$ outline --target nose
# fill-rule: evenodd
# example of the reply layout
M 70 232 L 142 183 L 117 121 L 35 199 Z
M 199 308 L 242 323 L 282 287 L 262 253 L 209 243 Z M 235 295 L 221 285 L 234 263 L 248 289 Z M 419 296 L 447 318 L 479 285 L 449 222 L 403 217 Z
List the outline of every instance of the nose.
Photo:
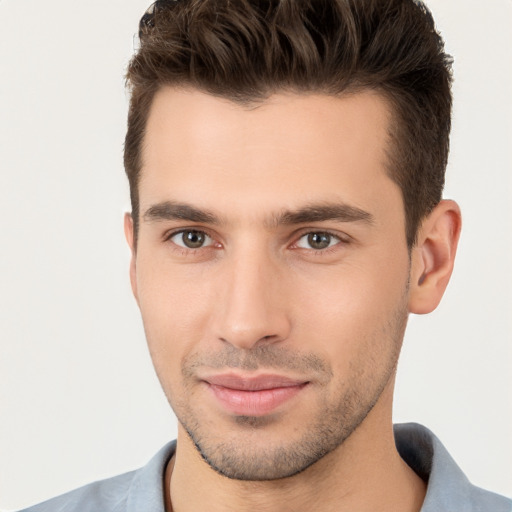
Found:
M 245 251 L 240 251 L 226 262 L 220 281 L 219 293 L 214 322 L 217 338 L 238 348 L 248 350 L 259 345 L 270 344 L 283 341 L 288 338 L 291 326 L 285 299 L 286 291 L 278 263 L 274 262 L 264 251 L 249 248 Z

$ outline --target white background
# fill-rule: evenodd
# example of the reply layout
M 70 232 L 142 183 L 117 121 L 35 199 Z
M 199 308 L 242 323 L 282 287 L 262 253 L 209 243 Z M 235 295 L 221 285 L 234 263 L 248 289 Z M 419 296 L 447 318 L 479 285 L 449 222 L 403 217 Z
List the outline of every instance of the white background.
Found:
M 0 0 L 0 509 L 17 509 L 88 482 L 141 466 L 177 432 L 174 419 L 153 374 L 136 305 L 130 294 L 127 274 L 129 255 L 122 234 L 122 213 L 130 208 L 122 164 L 122 152 L 127 102 L 122 79 L 146 0 L 91 0 L 82 3 L 65 0 Z M 464 212 L 464 226 L 456 270 L 442 306 L 431 316 L 411 318 L 397 384 L 395 421 L 420 421 L 436 432 L 474 483 L 512 496 L 512 270 L 512 128 L 512 31 L 512 2 L 508 0 L 433 0 L 429 2 L 450 52 L 455 56 L 455 113 L 446 195 L 458 200 Z

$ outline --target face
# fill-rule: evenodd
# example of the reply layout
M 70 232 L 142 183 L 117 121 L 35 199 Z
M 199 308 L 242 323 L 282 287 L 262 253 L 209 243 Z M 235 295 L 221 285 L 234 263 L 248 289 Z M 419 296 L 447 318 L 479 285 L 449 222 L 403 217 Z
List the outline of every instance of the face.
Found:
M 276 94 L 255 108 L 248 108 L 196 91 L 165 88 L 156 95 L 147 124 L 140 191 L 140 227 L 132 264 L 132 285 L 141 311 L 150 352 L 160 381 L 179 422 L 180 434 L 193 444 L 212 468 L 233 479 L 258 480 L 282 478 L 300 472 L 337 448 L 377 407 L 392 408 L 385 391 L 391 384 L 407 318 L 409 256 L 406 244 L 404 211 L 400 190 L 385 172 L 388 106 L 377 94 L 364 93 L 338 98 L 321 95 Z

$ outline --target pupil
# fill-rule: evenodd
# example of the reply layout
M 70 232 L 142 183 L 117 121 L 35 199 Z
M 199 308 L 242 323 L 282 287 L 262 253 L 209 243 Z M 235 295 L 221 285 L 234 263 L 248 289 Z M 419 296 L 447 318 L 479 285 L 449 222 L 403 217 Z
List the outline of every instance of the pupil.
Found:
M 329 246 L 331 240 L 331 236 L 326 233 L 312 233 L 308 235 L 308 242 L 311 247 L 315 249 L 323 249 Z
M 184 244 L 189 248 L 197 248 L 201 247 L 204 243 L 205 237 L 204 233 L 197 231 L 189 231 L 183 234 L 183 238 Z

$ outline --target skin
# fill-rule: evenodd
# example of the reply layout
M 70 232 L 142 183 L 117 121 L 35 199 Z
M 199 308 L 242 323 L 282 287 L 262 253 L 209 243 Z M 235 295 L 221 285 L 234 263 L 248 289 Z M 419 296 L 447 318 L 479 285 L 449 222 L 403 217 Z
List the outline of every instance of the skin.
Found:
M 386 172 L 387 133 L 390 117 L 387 103 L 375 92 L 339 97 L 277 93 L 258 106 L 247 108 L 193 89 L 160 89 L 154 100 L 147 125 L 139 190 L 141 219 L 135 248 L 132 218 L 125 216 L 125 234 L 132 250 L 131 283 L 141 311 L 150 352 L 163 389 L 178 419 L 178 449 L 166 472 L 166 509 L 182 512 L 197 510 L 359 510 L 419 511 L 426 486 L 400 458 L 394 445 L 391 416 L 395 370 L 409 312 L 426 313 L 437 307 L 451 274 L 460 227 L 460 211 L 454 202 L 444 201 L 422 222 L 417 244 L 410 252 L 406 245 L 404 209 L 400 190 Z M 208 377 L 227 371 L 245 379 L 274 373 L 304 383 L 295 395 L 268 413 L 235 414 L 217 401 Z M 186 234 L 196 247 L 188 248 Z

